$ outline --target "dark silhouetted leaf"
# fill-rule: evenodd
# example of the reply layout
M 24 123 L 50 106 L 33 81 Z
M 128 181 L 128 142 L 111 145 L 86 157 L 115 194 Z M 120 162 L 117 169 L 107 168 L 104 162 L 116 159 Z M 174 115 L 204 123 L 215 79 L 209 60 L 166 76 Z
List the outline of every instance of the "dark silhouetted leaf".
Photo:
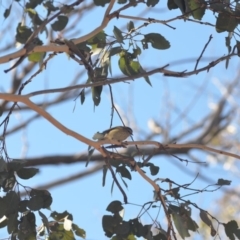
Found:
M 123 209 L 122 204 L 121 202 L 116 200 L 117 201 L 112 201 L 108 206 L 106 210 L 113 213 L 114 214 L 119 212 Z
M 129 21 L 128 25 L 127 23 L 127 28 L 129 32 L 133 30 L 134 30 L 135 26 L 134 28 L 134 23 L 131 21 Z
M 235 240 L 235 238 L 234 234 L 237 230 L 238 232 L 238 225 L 236 221 L 234 220 L 231 221 L 226 224 L 224 224 L 225 231 L 226 235 L 230 238 L 228 239 Z
M 107 4 L 111 1 L 109 0 L 94 0 L 94 4 L 97 6 L 101 6 L 104 7 L 105 5 L 106 4 Z
M 8 7 L 10 8 L 5 9 L 4 14 L 5 15 L 3 15 L 5 19 L 9 16 L 11 11 L 12 5 L 12 4 Z
M 21 168 L 23 169 L 19 169 L 17 172 L 18 177 L 20 177 L 22 179 L 29 179 L 36 175 L 39 171 L 39 169 L 35 168 Z
M 16 31 L 17 31 L 16 37 L 16 41 L 23 44 L 26 43 L 26 42 L 31 35 L 32 34 L 32 30 L 29 28 L 25 26 L 22 26 L 21 23 L 19 23 Z
M 229 180 L 222 179 L 218 179 L 217 185 L 222 185 L 220 186 L 226 185 L 230 185 L 231 183 L 231 181 Z
M 80 100 L 81 104 L 83 104 L 85 100 L 85 89 L 81 89 L 83 90 L 80 92 Z
M 227 31 L 229 32 L 233 32 L 236 27 L 237 27 L 238 23 L 237 19 L 229 13 L 225 11 L 226 12 L 219 13 L 218 17 L 217 18 L 216 27 L 216 31 L 220 33 L 221 32 Z
M 178 4 L 177 6 L 174 0 L 168 0 L 168 1 L 167 5 L 169 10 L 176 9 L 178 8 Z
M 102 182 L 102 186 L 105 186 L 106 177 L 108 168 L 107 167 L 105 164 L 103 167 L 103 175 Z
M 66 26 L 68 22 L 68 17 L 61 15 L 57 17 L 59 19 L 52 24 L 51 25 L 53 30 L 56 31 L 62 31 Z
M 153 7 L 160 1 L 158 0 L 147 0 L 147 3 L 146 3 L 148 7 Z
M 120 173 L 122 177 L 126 178 L 130 180 L 132 179 L 131 176 L 131 174 L 125 166 L 120 166 L 118 167 L 117 167 L 116 171 Z
M 160 168 L 159 167 L 154 165 L 150 165 L 150 171 L 152 176 L 153 174 L 153 176 L 158 174 Z M 151 85 L 151 84 L 150 83 L 150 85 Z
M 149 33 L 151 34 L 146 34 L 144 39 L 142 41 L 151 43 L 152 47 L 157 49 L 161 49 L 162 50 L 170 48 L 170 44 L 161 34 L 155 33 Z
M 32 8 L 33 9 L 39 5 L 42 4 L 43 0 L 29 0 L 29 2 L 27 2 L 26 7 L 27 8 Z
M 124 43 L 123 40 L 124 39 L 122 33 L 120 29 L 118 29 L 115 25 L 113 31 L 115 37 L 117 41 L 117 42 L 122 43 Z
M 208 226 L 211 227 L 212 225 L 212 223 L 208 216 L 206 212 L 202 210 L 200 210 L 200 217 L 203 222 Z
M 95 106 L 98 106 L 101 100 L 101 96 L 102 88 L 104 87 L 100 86 L 96 86 L 98 87 L 93 87 L 91 88 L 92 92 L 92 98 Z

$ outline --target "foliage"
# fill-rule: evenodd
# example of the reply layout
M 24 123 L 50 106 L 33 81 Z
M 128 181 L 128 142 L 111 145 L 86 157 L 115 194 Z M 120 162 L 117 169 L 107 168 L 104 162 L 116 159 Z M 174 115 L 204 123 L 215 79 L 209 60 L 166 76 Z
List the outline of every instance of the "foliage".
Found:
M 28 95 L 21 95 L 26 86 L 39 74 L 46 69 L 47 64 L 55 57 L 61 53 L 65 52 L 69 58 L 78 63 L 85 70 L 85 78 L 81 86 L 71 86 L 63 90 L 55 89 L 48 92 L 62 91 L 67 92 L 75 88 L 81 104 L 85 104 L 90 91 L 94 108 L 101 105 L 104 86 L 108 84 L 111 101 L 112 117 L 114 110 L 121 117 L 114 104 L 111 84 L 143 78 L 147 84 L 154 87 L 149 76 L 156 73 L 161 73 L 165 76 L 182 77 L 193 75 L 203 71 L 207 71 L 222 61 L 226 61 L 227 68 L 231 57 L 239 55 L 239 40 L 233 48 L 231 42 L 233 35 L 236 39 L 240 36 L 237 32 L 240 14 L 238 1 L 232 2 L 227 1 L 181 0 L 168 0 L 166 4 L 167 9 L 181 15 L 167 21 L 123 15 L 122 12 L 127 9 L 134 9 L 141 4 L 149 8 L 156 8 L 164 3 L 157 0 L 138 1 L 117 0 L 117 10 L 112 11 L 115 0 L 95 0 L 91 3 L 93 8 L 106 7 L 102 22 L 93 32 L 88 29 L 88 34 L 77 38 L 67 39 L 61 38 L 61 33 L 68 30 L 74 19 L 75 14 L 85 10 L 81 6 L 82 0 L 64 4 L 55 2 L 51 0 L 32 0 L 26 1 L 16 0 L 6 7 L 3 14 L 5 22 L 14 17 L 16 28 L 15 42 L 25 45 L 20 51 L 8 56 L 1 56 L 0 60 L 4 63 L 19 57 L 17 62 L 9 69 L 5 70 L 5 73 L 15 68 L 19 69 L 19 65 L 27 57 L 30 63 L 30 70 L 25 71 L 26 76 L 38 62 L 40 67 L 29 79 L 20 86 L 17 80 L 13 86 L 13 95 L 0 94 L 1 99 L 14 102 L 7 115 L 2 121 L 3 131 L 1 139 L 0 176 L 0 187 L 5 195 L 0 198 L 0 228 L 6 228 L 12 239 L 28 240 L 41 238 L 50 239 L 73 239 L 77 237 L 86 238 L 86 232 L 73 222 L 73 215 L 67 211 L 60 213 L 51 210 L 52 196 L 48 190 L 38 189 L 24 186 L 21 182 L 33 178 L 39 173 L 39 169 L 28 165 L 28 161 L 12 159 L 7 155 L 6 138 L 8 125 L 11 114 L 19 103 L 23 103 L 32 110 L 46 119 L 63 132 L 74 137 L 88 146 L 88 152 L 85 156 L 86 167 L 93 157 L 94 150 L 99 151 L 104 162 L 103 168 L 102 185 L 105 186 L 107 173 L 110 172 L 113 178 L 111 192 L 116 185 L 123 197 L 123 202 L 117 200 L 110 202 L 106 210 L 111 214 L 102 216 L 102 227 L 106 237 L 116 240 L 121 239 L 133 240 L 142 237 L 149 240 L 158 240 L 177 239 L 176 232 L 183 239 L 201 231 L 200 222 L 192 213 L 192 207 L 199 212 L 199 217 L 206 227 L 210 229 L 210 236 L 217 236 L 220 228 L 224 229 L 225 235 L 230 239 L 240 238 L 240 231 L 236 220 L 228 219 L 226 224 L 198 205 L 186 198 L 185 196 L 216 191 L 224 186 L 231 186 L 231 180 L 220 178 L 213 184 L 209 184 L 202 189 L 196 189 L 192 186 L 194 182 L 182 184 L 177 183 L 168 178 L 162 179 L 151 179 L 160 173 L 160 164 L 155 164 L 150 160 L 155 154 L 164 152 L 183 162 L 190 162 L 177 156 L 173 150 L 179 146 L 174 138 L 173 144 L 162 144 L 155 141 L 143 141 L 139 143 L 117 142 L 112 139 L 106 139 L 105 133 L 99 141 L 92 141 L 66 128 L 57 121 L 39 105 L 32 102 L 28 99 L 43 92 L 32 93 Z M 172 41 L 164 32 L 157 29 L 153 31 L 149 30 L 148 26 L 158 23 L 174 29 L 170 24 L 175 20 L 191 21 L 198 24 L 204 24 L 203 20 L 208 11 L 215 15 L 216 22 L 205 24 L 214 26 L 217 33 L 228 32 L 225 43 L 228 54 L 211 62 L 205 67 L 198 67 L 198 63 L 211 40 L 210 37 L 198 59 L 194 71 L 171 71 L 167 69 L 168 65 L 149 71 L 145 70 L 142 61 L 151 51 L 168 52 L 172 46 Z M 139 213 L 131 219 L 125 220 L 123 214 L 125 204 L 129 204 L 128 197 L 122 185 L 128 189 L 128 182 L 134 179 L 135 171 L 154 188 L 153 200 L 143 204 Z M 223 107 L 227 100 L 219 103 L 219 110 L 216 114 L 219 126 L 213 118 L 211 125 L 201 141 L 197 142 L 195 146 L 189 145 L 185 146 L 186 152 L 193 147 L 232 157 L 231 153 L 201 146 L 208 143 L 223 129 L 221 121 L 226 120 L 223 115 Z M 144 224 L 142 219 L 149 209 L 163 213 L 168 224 L 164 228 L 157 218 L 152 220 L 152 224 Z M 111 32 L 104 29 L 111 20 L 119 18 L 129 18 L 127 25 L 123 28 L 114 24 Z M 113 57 L 118 60 L 118 69 L 124 76 L 118 79 L 112 69 Z M 145 154 L 139 150 L 139 145 L 154 145 L 155 149 Z M 16 5 L 20 6 L 25 20 L 15 17 L 13 12 Z M 136 146 L 132 151 L 122 154 L 114 149 L 131 147 Z M 42 220 L 41 227 L 36 228 L 36 216 Z M 53 36 L 57 31 L 58 37 L 48 42 L 48 35 Z M 143 20 L 144 24 L 136 26 L 135 20 Z M 49 219 L 42 211 L 51 211 Z M 21 197 L 20 188 L 25 193 L 25 198 Z M 161 187 L 164 182 L 169 187 Z M 210 140 L 206 140 L 205 136 L 209 136 Z M 227 91 L 232 92 L 232 86 Z M 112 144 L 106 148 L 105 144 Z M 218 225 L 217 229 L 212 221 Z

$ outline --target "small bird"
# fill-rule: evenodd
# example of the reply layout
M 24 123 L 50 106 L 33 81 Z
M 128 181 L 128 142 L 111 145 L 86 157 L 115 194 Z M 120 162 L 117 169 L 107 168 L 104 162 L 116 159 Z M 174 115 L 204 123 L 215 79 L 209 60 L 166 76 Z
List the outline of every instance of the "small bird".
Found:
M 98 132 L 94 134 L 93 139 L 96 140 L 111 140 L 121 142 L 125 140 L 127 138 L 133 134 L 133 132 L 131 128 L 123 126 L 116 126 L 118 127 L 111 128 L 106 130 L 101 133 Z

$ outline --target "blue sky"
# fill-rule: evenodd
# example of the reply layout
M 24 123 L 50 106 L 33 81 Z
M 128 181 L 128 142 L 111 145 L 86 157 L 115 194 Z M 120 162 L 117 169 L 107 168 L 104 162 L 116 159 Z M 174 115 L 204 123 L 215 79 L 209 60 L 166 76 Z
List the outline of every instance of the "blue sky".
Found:
M 210 111 L 209 102 L 216 103 L 221 95 L 217 87 L 212 82 L 213 77 L 218 78 L 220 82 L 228 82 L 236 76 L 238 58 L 232 58 L 228 70 L 225 69 L 225 62 L 221 63 L 208 73 L 202 73 L 186 78 L 178 78 L 164 77 L 161 73 L 150 77 L 153 87 L 151 87 L 142 79 L 112 85 L 114 100 L 126 120 L 126 124 L 134 128 L 137 133 L 133 135 L 135 140 L 143 139 L 143 132 L 149 132 L 147 123 L 150 118 L 156 119 L 163 127 L 168 119 L 175 124 L 168 130 L 171 136 L 174 136 L 192 124 L 197 122 Z M 154 32 L 162 34 L 171 44 L 171 48 L 164 51 L 155 50 L 150 47 L 141 54 L 140 59 L 141 64 L 147 71 L 170 63 L 170 69 L 176 71 L 189 70 L 193 69 L 197 59 L 211 34 L 213 38 L 202 58 L 209 60 L 201 62 L 198 66 L 202 66 L 228 52 L 225 43 L 226 33 L 218 33 L 211 27 L 181 20 L 177 20 L 171 23 L 177 30 L 172 29 L 160 24 L 152 24 L 141 30 L 143 34 Z M 103 215 L 108 213 L 104 210 L 113 199 L 122 201 L 122 197 L 117 188 L 111 193 L 112 178 L 108 172 L 106 187 L 101 187 L 102 172 L 50 190 L 54 200 L 51 209 L 60 212 L 66 210 L 74 214 L 74 222 L 87 231 L 87 240 L 101 240 L 106 239 L 101 227 L 101 219 Z M 38 118 L 25 129 L 7 137 L 7 147 L 10 158 L 23 158 L 59 154 L 76 154 L 87 151 L 87 146 L 61 132 L 44 119 Z M 104 86 L 101 104 L 94 109 L 90 94 L 86 96 L 85 102 L 82 106 L 78 100 L 74 102 L 75 96 L 69 101 L 54 107 L 46 108 L 49 113 L 69 128 L 89 138 L 93 136 L 95 132 L 104 130 L 109 127 L 111 116 L 111 105 L 108 87 Z M 59 54 L 53 60 L 48 63 L 46 71 L 34 78 L 32 82 L 25 87 L 23 94 L 42 89 L 48 89 L 68 86 L 75 74 L 84 69 L 64 54 Z M 159 178 L 169 178 L 182 184 L 191 182 L 194 177 L 184 174 L 184 167 L 196 172 L 197 167 L 195 164 L 188 164 L 180 163 L 182 170 L 176 164 L 177 160 L 172 157 L 161 156 L 153 159 L 153 163 L 160 166 Z M 85 164 L 75 164 L 73 165 L 60 165 L 42 168 L 37 176 L 28 181 L 21 180 L 22 184 L 33 187 L 80 172 L 85 170 Z M 153 199 L 153 190 L 149 184 L 139 177 L 137 173 L 132 172 L 133 181 L 127 181 L 129 189 L 125 189 L 130 202 L 140 205 Z M 139 14 L 145 9 L 144 16 L 164 20 L 180 15 L 180 11 L 167 11 L 166 2 L 162 1 L 154 11 L 146 10 L 144 6 L 127 10 L 123 15 L 132 15 Z M 88 14 L 84 14 L 82 21 L 78 27 L 82 35 L 93 29 L 100 21 L 104 8 L 100 7 Z M 191 123 L 186 118 L 175 121 L 180 113 L 175 110 L 183 111 L 194 98 L 199 88 L 202 84 L 206 85 L 206 89 L 199 97 L 195 106 L 188 113 L 188 119 L 191 119 Z M 221 192 L 192 196 L 191 200 L 206 208 L 220 196 Z M 0 65 L 1 89 L 8 93 L 12 73 L 5 74 L 3 70 L 9 67 L 9 63 Z M 12 113 L 9 128 L 22 122 L 35 113 L 22 111 Z M 207 169 L 215 181 L 222 177 L 231 179 L 231 173 L 224 171 L 220 164 L 214 171 L 212 167 Z M 104 31 L 111 36 L 114 25 L 126 32 L 127 19 L 112 20 Z M 125 219 L 135 218 L 141 208 L 126 206 Z M 118 57 L 112 57 L 113 76 L 122 76 L 117 65 Z M 57 94 L 49 94 L 31 98 L 35 102 L 54 98 Z M 215 22 L 213 14 L 208 12 L 202 21 Z M 206 154 L 201 151 L 193 151 L 193 154 L 206 161 Z M 207 184 L 199 180 L 194 183 L 194 188 L 202 188 Z M 120 121 L 115 113 L 114 117 L 113 126 L 120 125 Z M 150 223 L 149 218 L 145 215 L 142 219 L 143 223 Z M 85 83 L 86 77 L 82 76 L 77 83 Z M 7 237 L 6 232 L 1 231 L 0 238 Z M 158 217 L 158 221 L 165 223 L 162 217 Z M 136 27 L 143 22 L 134 22 Z M 169 104 L 174 110 L 169 112 Z M 162 137 L 158 136 L 156 140 L 161 141 Z M 8 41 L 6 36 L 2 45 Z M 95 164 L 90 162 L 89 168 Z M 7 20 L 1 25 L 8 24 Z M 48 215 L 50 211 L 43 211 Z M 115 5 L 116 10 L 119 5 Z

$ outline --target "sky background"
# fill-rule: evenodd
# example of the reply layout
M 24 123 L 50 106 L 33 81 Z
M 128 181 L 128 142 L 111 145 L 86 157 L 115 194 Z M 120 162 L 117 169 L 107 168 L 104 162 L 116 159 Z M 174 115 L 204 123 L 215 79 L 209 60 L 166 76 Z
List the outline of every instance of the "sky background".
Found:
M 216 83 L 223 85 L 237 76 L 239 62 L 237 56 L 230 61 L 229 69 L 225 69 L 225 62 L 219 64 L 208 72 L 202 73 L 185 78 L 164 77 L 161 73 L 149 77 L 152 83 L 152 88 L 142 79 L 112 85 L 114 101 L 127 125 L 134 129 L 134 140 L 143 140 L 145 135 L 150 132 L 148 125 L 149 119 L 154 119 L 163 127 L 169 118 L 172 124 L 168 130 L 171 136 L 176 136 L 182 131 L 206 116 L 222 95 Z M 226 33 L 217 33 L 213 27 L 182 20 L 177 20 L 169 24 L 177 29 L 175 30 L 160 24 L 153 24 L 141 29 L 141 33 L 160 33 L 170 42 L 171 48 L 163 51 L 153 49 L 143 50 L 139 60 L 146 71 L 171 63 L 169 69 L 176 71 L 190 70 L 194 68 L 196 61 L 211 34 L 213 39 L 205 52 L 199 67 L 203 66 L 227 53 L 225 42 Z M 73 214 L 74 222 L 80 227 L 85 229 L 89 240 L 106 240 L 101 225 L 102 215 L 109 214 L 105 210 L 108 204 L 114 200 L 124 201 L 116 186 L 111 194 L 112 177 L 108 173 L 105 187 L 102 187 L 102 171 L 50 190 L 54 200 L 50 209 L 60 212 L 66 210 Z M 19 132 L 9 135 L 6 140 L 8 153 L 11 158 L 21 159 L 51 155 L 60 155 L 77 154 L 88 151 L 86 145 L 61 132 L 44 119 L 40 117 Z M 75 95 L 71 100 L 54 107 L 48 107 L 47 111 L 67 127 L 90 139 L 98 131 L 106 130 L 109 126 L 111 118 L 111 104 L 109 90 L 105 85 L 101 98 L 101 104 L 94 109 L 91 97 L 88 93 L 82 106 L 78 98 L 75 103 Z M 32 82 L 25 87 L 22 94 L 26 94 L 34 91 L 68 86 L 76 74 L 83 71 L 83 67 L 77 64 L 63 53 L 58 55 L 48 63 L 46 71 L 34 78 Z M 199 166 L 190 163 L 186 166 L 173 157 L 160 156 L 153 159 L 153 163 L 160 166 L 159 174 L 152 178 L 169 178 L 181 184 L 192 182 Z M 125 210 L 125 219 L 135 218 L 140 211 L 143 203 L 153 200 L 153 189 L 136 172 L 132 172 L 132 181 L 126 180 L 129 189 L 125 189 L 130 203 Z M 20 180 L 23 185 L 34 187 L 85 171 L 85 164 L 76 164 L 41 167 L 38 175 L 28 181 Z M 162 1 L 154 9 L 147 8 L 143 5 L 121 12 L 125 15 L 134 15 L 162 20 L 166 20 L 181 14 L 179 10 L 168 11 L 166 1 Z M 75 28 L 80 32 L 76 37 L 82 36 L 96 27 L 101 21 L 105 8 L 99 7 L 83 15 L 81 21 Z M 212 178 L 214 183 L 220 178 L 233 180 L 232 186 L 238 184 L 236 176 L 224 169 L 224 165 L 210 163 L 210 167 L 206 168 L 206 174 Z M 222 192 L 198 194 L 188 198 L 203 208 L 214 210 L 216 203 Z M 10 118 L 9 129 L 34 115 L 33 111 L 15 111 Z M 6 74 L 2 71 L 11 65 L 7 63 L 0 65 L 1 92 L 9 92 L 12 73 Z M 115 19 L 110 22 L 105 31 L 108 35 L 112 35 L 114 25 L 126 32 L 127 19 Z M 2 37 L 1 48 L 10 41 L 17 25 L 13 23 L 11 31 Z M 30 100 L 35 102 L 46 101 L 55 97 L 59 94 L 49 94 L 35 97 Z M 112 57 L 112 64 L 113 77 L 122 75 L 117 66 L 118 57 Z M 178 119 L 179 113 L 184 111 L 193 100 L 197 103 L 187 112 L 187 118 Z M 215 23 L 215 16 L 210 12 L 206 12 L 202 22 Z M 193 150 L 192 154 L 197 156 L 207 162 L 207 154 L 201 151 Z M 208 184 L 198 179 L 193 184 L 193 188 L 203 188 Z M 9 19 L 2 20 L 2 27 L 15 19 L 16 15 L 10 15 Z M 114 113 L 113 126 L 122 125 L 116 113 Z M 141 219 L 144 224 L 152 223 L 146 213 Z M 164 225 L 166 223 L 161 213 L 157 220 Z M 0 239 L 8 236 L 6 232 L 0 229 Z M 13 10 L 20 15 L 19 7 L 14 3 Z M 196 94 L 203 85 L 205 90 L 196 98 Z M 86 75 L 80 77 L 78 83 L 85 83 Z M 2 13 L 8 5 L 6 0 L 2 5 L 1 9 Z M 185 168 L 193 172 L 190 176 L 183 172 Z M 162 135 L 155 137 L 155 141 L 162 141 Z M 72 35 L 63 33 L 64 38 L 72 38 Z M 135 21 L 135 28 L 143 23 Z M 1 56 L 15 50 L 11 49 L 7 52 L 1 53 Z M 44 210 L 47 217 L 51 214 L 48 210 Z M 181 143 L 186 143 L 190 139 L 183 139 Z M 95 163 L 90 162 L 88 168 L 92 167 Z M 115 10 L 121 5 L 115 4 Z M 169 111 L 169 105 L 175 110 Z M 154 219 L 156 212 L 151 212 Z M 40 38 L 45 39 L 44 33 Z M 193 209 L 194 214 L 199 212 Z M 39 218 L 37 224 L 41 224 Z M 29 79 L 29 75 L 24 80 Z

